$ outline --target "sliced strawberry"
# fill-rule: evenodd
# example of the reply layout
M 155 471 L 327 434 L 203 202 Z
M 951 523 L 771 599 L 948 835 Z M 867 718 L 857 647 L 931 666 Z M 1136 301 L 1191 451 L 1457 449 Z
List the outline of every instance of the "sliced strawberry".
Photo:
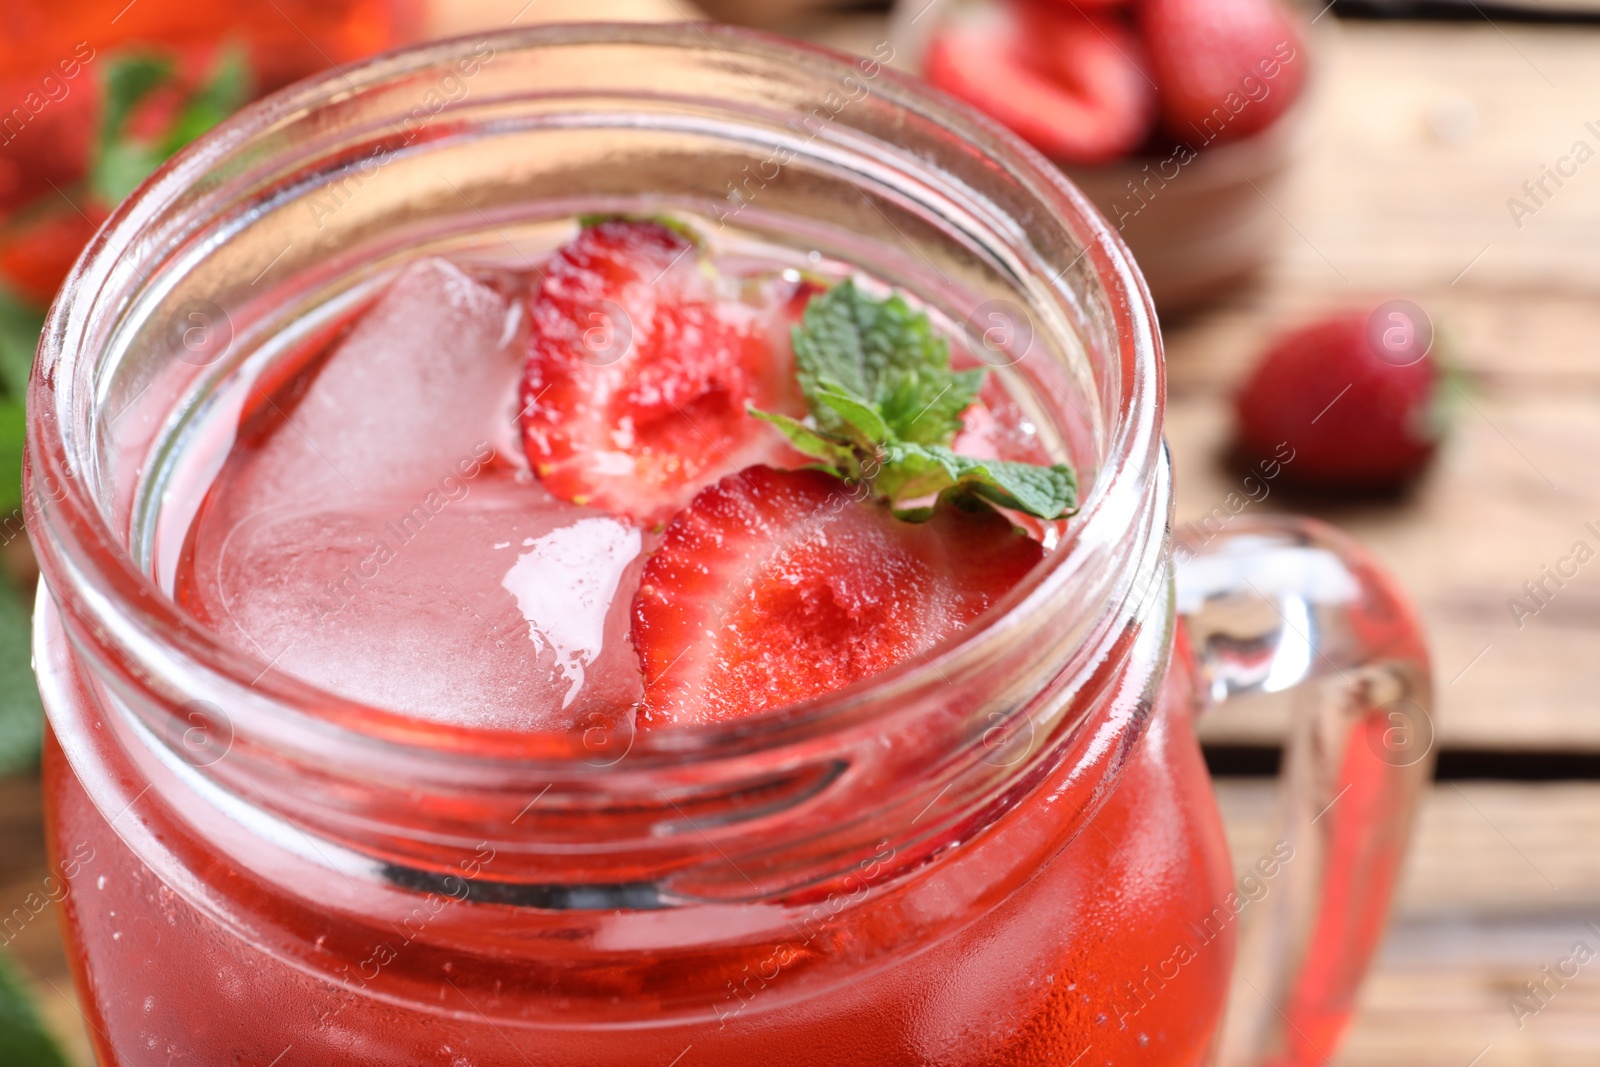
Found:
M 1130 30 L 1114 17 L 1037 4 L 1023 4 L 1014 12 L 958 19 L 941 28 L 930 43 L 923 74 L 933 84 L 970 103 L 1019 134 L 1053 159 L 1077 163 L 1104 162 L 1130 153 L 1144 141 L 1154 119 L 1154 87 L 1143 71 L 1143 47 Z
M 747 404 L 800 416 L 805 407 L 795 384 L 787 328 L 802 310 L 801 283 L 761 288 L 762 307 L 724 292 L 703 262 L 695 240 L 660 222 L 616 219 L 592 225 L 554 255 L 530 304 L 530 341 L 522 394 L 522 425 L 527 456 L 544 485 L 558 497 L 604 509 L 649 526 L 664 522 L 706 484 L 756 462 L 788 462 L 795 455 L 772 429 L 746 414 Z
M 1014 586 L 1043 556 L 1043 548 L 989 508 L 968 511 L 946 504 L 923 524 L 897 519 L 887 506 L 852 492 L 844 481 L 817 470 L 780 471 L 757 465 L 706 488 L 667 527 L 660 547 L 647 563 L 633 605 L 632 636 L 647 687 L 638 720 L 643 727 L 720 722 L 795 703 L 845 686 L 921 654 L 958 632 Z

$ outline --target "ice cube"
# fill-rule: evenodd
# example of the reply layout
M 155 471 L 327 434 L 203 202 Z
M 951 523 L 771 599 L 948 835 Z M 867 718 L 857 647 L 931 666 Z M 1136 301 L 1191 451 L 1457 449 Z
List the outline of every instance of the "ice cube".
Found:
M 288 422 L 263 443 L 245 475 L 257 500 L 339 500 L 355 494 L 364 499 L 406 494 L 413 486 L 437 480 L 482 444 L 500 448 L 498 431 L 514 417 L 514 394 L 523 351 L 516 341 L 514 304 L 447 261 L 428 257 L 406 267 L 323 364 L 298 402 L 271 402 Z
M 406 267 L 314 372 L 298 399 L 274 399 L 263 436 L 235 451 L 196 524 L 184 597 L 219 632 L 269 665 L 347 697 L 425 719 L 513 729 L 562 730 L 583 721 L 624 719 L 643 688 L 628 636 L 628 609 L 641 567 L 639 530 L 597 512 L 551 498 L 527 473 L 515 441 L 515 400 L 523 346 L 515 303 L 442 259 L 424 259 Z
M 606 516 L 582 519 L 524 543 L 530 546 L 503 577 L 500 584 L 513 595 L 529 627 L 529 636 L 537 649 L 553 649 L 558 669 L 569 684 L 562 707 L 570 706 L 585 681 L 585 669 L 604 651 L 607 616 L 626 568 L 639 554 L 642 540 L 638 529 Z
M 196 546 L 197 591 L 213 625 L 281 670 L 348 697 L 429 720 L 524 730 L 566 730 L 585 716 L 617 721 L 641 694 L 637 661 L 627 638 L 629 601 L 638 581 L 640 532 L 615 519 L 553 500 L 535 485 L 521 484 L 507 474 L 485 474 L 454 498 L 437 496 L 437 508 L 386 503 L 360 508 L 256 512 L 221 537 L 201 537 Z

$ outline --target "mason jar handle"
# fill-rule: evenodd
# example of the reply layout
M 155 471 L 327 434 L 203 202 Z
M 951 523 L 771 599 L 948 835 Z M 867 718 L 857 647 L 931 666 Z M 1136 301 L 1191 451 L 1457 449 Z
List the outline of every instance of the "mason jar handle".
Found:
M 1176 603 L 1206 705 L 1263 700 L 1278 693 L 1291 710 L 1281 778 L 1279 838 L 1257 884 L 1269 886 L 1245 924 L 1218 1057 L 1219 1067 L 1310 1067 L 1329 1063 L 1350 1017 L 1359 987 L 1382 932 L 1420 796 L 1432 773 L 1432 676 L 1421 627 L 1395 582 L 1366 551 L 1331 526 L 1308 519 L 1268 516 L 1189 525 L 1174 537 Z

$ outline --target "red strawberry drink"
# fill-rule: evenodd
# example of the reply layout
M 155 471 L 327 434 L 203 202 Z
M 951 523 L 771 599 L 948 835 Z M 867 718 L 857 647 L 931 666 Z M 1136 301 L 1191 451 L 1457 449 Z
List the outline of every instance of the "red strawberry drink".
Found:
M 174 481 L 199 499 L 175 566 L 179 603 L 225 641 L 299 680 L 430 723 L 465 723 L 580 742 L 585 732 L 671 731 L 738 720 L 807 701 L 924 657 L 1002 600 L 1043 558 L 1076 507 L 1076 480 L 1019 421 L 1017 404 L 919 308 L 844 269 L 721 255 L 687 220 L 608 218 L 573 223 L 574 236 L 527 274 L 472 272 L 441 258 L 416 260 L 328 338 L 295 356 L 277 391 L 217 402 L 235 443 L 223 463 L 201 451 Z M 247 963 L 204 946 L 202 919 L 173 903 L 181 928 L 123 920 L 134 902 L 101 911 L 87 895 L 73 913 L 81 939 L 122 986 L 96 1020 L 108 1035 L 156 1025 L 202 1062 L 279 1040 L 307 1063 L 424 1062 L 443 1045 L 477 1063 L 644 1063 L 694 1046 L 698 1063 L 918 1062 L 935 1054 L 963 1064 L 1068 1061 L 1088 1048 L 1170 1064 L 1198 1063 L 1210 1039 L 1232 955 L 1231 926 L 1201 945 L 1191 931 L 1227 892 L 1226 859 L 1185 715 L 1167 711 L 1099 824 L 1157 819 L 1159 833 L 1081 837 L 1041 880 L 1025 856 L 1056 848 L 1071 819 L 1016 810 L 1014 824 L 952 870 L 933 868 L 835 918 L 828 893 L 795 895 L 793 922 L 719 948 L 658 942 L 609 975 L 570 976 L 601 1017 L 627 1014 L 634 1024 L 604 1036 L 534 1026 L 507 1043 L 468 1003 L 521 1015 L 567 984 L 560 958 L 543 960 L 543 989 L 479 990 L 487 961 L 447 963 L 470 907 L 444 914 L 495 868 L 488 845 L 432 889 L 441 910 L 376 935 L 396 955 L 358 996 L 336 991 L 366 960 L 340 956 L 318 987 L 292 963 L 258 958 L 240 973 L 251 1002 L 284 1002 L 288 1010 L 230 1016 L 205 998 L 170 997 L 164 989 Z M 83 834 L 114 884 L 139 885 L 143 876 L 62 776 L 53 778 L 68 836 Z M 1146 1016 L 1123 986 L 1182 942 L 1195 952 Z M 377 989 L 421 984 L 461 1001 L 390 1027 Z M 357 947 L 370 936 L 357 897 L 311 920 L 323 942 Z M 549 918 L 502 907 L 480 933 L 513 940 L 548 936 Z M 884 884 L 899 847 L 885 839 L 844 895 Z M 304 922 L 285 901 L 249 890 L 247 904 L 275 922 Z M 985 917 L 959 884 L 974 880 L 1013 902 Z M 108 1064 L 147 1062 L 112 1037 L 101 1047 Z M 202 937 L 176 960 L 162 944 Z M 926 952 L 904 951 L 938 929 Z
M 870 154 L 822 132 L 810 150 L 727 103 L 728 139 L 665 119 L 659 89 L 726 68 L 682 28 L 586 29 L 500 38 L 467 103 L 326 213 L 306 213 L 307 174 L 338 175 L 373 108 L 453 56 L 407 52 L 247 115 L 134 198 L 58 303 L 35 396 L 29 505 L 50 593 L 40 610 L 39 672 L 52 723 L 45 782 L 83 1005 L 103 1064 L 512 1065 L 1204 1065 L 1215 1053 L 1242 914 L 1274 893 L 1297 850 L 1286 837 L 1236 884 L 1192 725 L 1196 669 L 1170 611 L 1157 349 L 1148 302 L 1111 234 L 1062 186 L 1013 184 L 1027 164 L 968 127 L 878 70 L 715 29 L 743 65 L 728 94 L 793 82 L 798 61 L 875 80 L 850 136 L 898 130 Z M 1319 999 L 1282 1002 L 1307 1042 L 1331 1048 L 1383 894 L 1359 894 L 1353 913 L 1325 908 L 1309 973 Z M 739 207 L 682 189 L 736 168 L 760 129 L 794 149 L 776 179 Z M 188 180 L 207 193 L 185 207 L 182 243 L 129 238 Z M 1359 819 L 1410 803 L 1349 755 L 1327 778 L 1365 774 Z M 864 176 L 889 163 L 908 169 L 895 188 L 944 206 L 919 216 Z M 1346 863 L 1368 888 L 1391 880 L 1394 844 Z M 161 322 L 226 339 L 176 351 Z M 617 79 L 612 92 L 574 97 L 575 70 Z M 1339 811 L 1323 822 L 1359 845 L 1365 823 Z M 1261 977 L 1280 999 L 1301 987 Z

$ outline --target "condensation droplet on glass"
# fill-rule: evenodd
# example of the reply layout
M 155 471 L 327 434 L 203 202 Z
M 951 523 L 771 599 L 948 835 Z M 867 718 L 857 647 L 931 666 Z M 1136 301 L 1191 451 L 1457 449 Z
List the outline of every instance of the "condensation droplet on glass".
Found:
M 821 251 L 813 250 L 808 253 L 808 260 L 814 264 L 820 262 L 822 258 Z

